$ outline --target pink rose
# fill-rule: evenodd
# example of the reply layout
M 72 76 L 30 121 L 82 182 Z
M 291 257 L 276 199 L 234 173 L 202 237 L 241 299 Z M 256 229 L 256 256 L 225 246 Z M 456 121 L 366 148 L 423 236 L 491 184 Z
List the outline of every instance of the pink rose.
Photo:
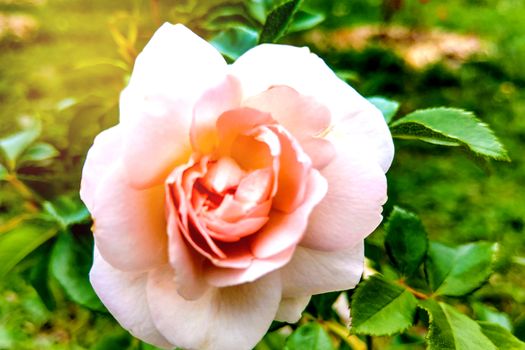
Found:
M 138 338 L 164 348 L 211 349 L 251 349 L 263 336 L 273 320 L 296 322 L 313 294 L 353 288 L 360 278 L 363 268 L 363 239 L 380 224 L 382 207 L 386 199 L 385 173 L 394 157 L 392 139 L 380 112 L 333 73 L 322 60 L 307 49 L 281 45 L 261 45 L 250 50 L 230 66 L 211 45 L 181 25 L 164 24 L 155 34 L 137 59 L 129 84 L 122 93 L 120 103 L 120 123 L 100 134 L 89 151 L 83 172 L 81 196 L 94 218 L 95 252 L 91 281 L 99 297 L 122 326 Z

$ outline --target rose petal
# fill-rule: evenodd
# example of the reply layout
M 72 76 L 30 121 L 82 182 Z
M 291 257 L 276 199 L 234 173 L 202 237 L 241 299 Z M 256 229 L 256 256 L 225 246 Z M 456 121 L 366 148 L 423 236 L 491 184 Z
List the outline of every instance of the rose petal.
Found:
M 175 281 L 178 287 L 177 291 L 183 297 L 189 300 L 195 300 L 202 296 L 209 287 L 202 276 L 203 274 L 202 268 L 204 257 L 196 252 L 185 240 L 179 229 L 179 224 L 176 210 L 168 192 L 166 202 L 169 207 L 168 214 L 168 227 L 167 227 L 169 239 L 169 259 L 171 266 L 178 272 L 175 276 Z
M 251 350 L 263 336 L 269 327 L 277 311 L 281 297 L 281 285 L 278 275 L 268 275 L 252 283 L 229 288 L 211 289 L 199 299 L 194 301 L 187 301 L 177 294 L 177 288 L 173 281 L 172 271 L 168 269 L 153 271 L 148 280 L 147 292 L 150 308 L 156 327 L 171 343 L 183 348 L 205 350 L 221 350 L 226 349 Z
M 338 152 L 337 158 L 320 172 L 328 180 L 329 188 L 325 198 L 319 203 L 311 214 L 307 231 L 301 243 L 304 246 L 322 250 L 336 250 L 354 245 L 370 234 L 380 223 L 382 219 L 382 206 L 387 200 L 387 189 L 386 178 L 380 166 L 369 156 L 366 150 L 349 148 L 345 141 L 333 142 Z
M 218 137 L 216 129 L 216 123 L 219 116 L 224 112 L 240 107 L 242 93 L 237 79 L 229 75 L 220 85 L 205 92 L 196 104 L 193 113 L 193 119 L 191 129 L 191 141 L 194 149 L 204 154 L 209 153 L 218 145 Z
M 326 107 L 320 104 L 312 97 L 300 95 L 297 91 L 290 87 L 286 86 L 272 86 L 267 90 L 255 96 L 250 97 L 243 101 L 243 106 L 250 107 L 265 112 L 270 113 L 273 118 L 288 131 L 293 134 L 296 139 L 301 140 L 319 135 L 330 126 L 330 112 Z
M 227 65 L 223 57 L 214 47 L 181 24 L 173 25 L 165 22 L 154 34 L 142 51 L 136 59 L 131 77 L 126 90 L 134 90 L 132 95 L 140 96 L 144 99 L 158 94 L 174 96 L 195 101 L 208 89 L 218 85 L 226 76 Z M 133 110 L 133 104 L 129 105 L 126 103 L 133 103 L 128 98 L 121 102 L 121 122 L 138 115 Z M 191 120 L 191 114 L 186 117 Z
M 101 180 L 103 180 L 112 167 L 118 160 L 122 153 L 122 140 L 121 129 L 118 125 L 102 132 L 95 138 L 94 142 L 87 155 L 82 172 L 82 178 L 80 192 L 80 197 L 90 211 L 94 209 L 94 197 L 98 186 Z
M 359 281 L 363 271 L 364 261 L 364 242 L 362 241 L 350 248 L 346 248 L 338 251 L 328 252 L 320 251 L 298 246 L 292 260 L 285 266 L 280 271 L 283 283 L 283 297 L 298 297 L 349 289 L 354 288 Z
M 252 48 L 236 60 L 230 67 L 230 73 L 239 79 L 245 98 L 258 95 L 274 86 L 288 86 L 304 96 L 312 96 L 320 104 L 325 106 L 329 109 L 332 119 L 332 126 L 337 127 L 344 126 L 343 129 L 348 130 L 347 126 L 352 129 L 352 135 L 358 134 L 363 135 L 360 149 L 369 149 L 371 157 L 382 166 L 384 171 L 388 170 L 393 157 L 393 142 L 388 128 L 380 112 L 346 83 L 338 78 L 325 62 L 306 48 L 300 48 L 284 45 L 264 44 Z
M 166 22 L 154 35 L 144 49 L 138 56 L 128 86 L 121 94 L 120 107 L 121 122 L 125 125 L 125 160 L 129 181 L 138 188 L 144 188 L 160 184 L 175 166 L 187 160 L 191 149 L 189 136 L 194 104 L 203 93 L 210 88 L 218 85 L 225 77 L 227 66 L 221 55 L 209 44 L 182 25 L 172 25 Z M 140 171 L 137 171 L 137 164 L 140 164 Z
M 99 250 L 104 259 L 117 268 L 125 271 L 142 270 L 154 267 L 167 261 L 167 248 L 166 221 L 164 215 L 164 190 L 162 186 L 144 190 L 137 190 L 127 185 L 125 170 L 121 165 L 117 164 L 106 178 L 102 180 L 97 189 L 91 213 L 94 219 L 94 235 Z
M 279 158 L 280 166 L 278 178 L 278 184 L 277 191 L 273 199 L 273 208 L 286 213 L 291 213 L 303 202 L 307 185 L 307 179 L 309 175 L 311 167 L 311 161 L 307 154 L 302 149 L 298 142 L 281 126 L 277 125 L 267 126 L 271 130 L 278 136 L 281 147 L 281 153 Z
M 229 262 L 233 259 L 222 261 L 219 264 L 216 262 L 206 264 L 204 270 L 204 275 L 208 283 L 217 287 L 225 287 L 243 284 L 243 283 L 256 281 L 258 278 L 278 269 L 288 263 L 291 259 L 295 250 L 295 246 L 291 246 L 275 255 L 264 259 L 257 259 L 250 255 L 250 263 L 248 266 L 240 264 L 236 266 Z M 223 263 L 230 263 L 228 266 Z
M 240 108 L 228 111 L 219 116 L 216 124 L 220 142 L 220 146 L 219 155 L 228 156 L 231 154 L 233 144 L 239 135 L 261 125 L 275 123 L 275 122 L 268 113 L 264 113 L 254 109 L 248 108 Z
M 100 299 L 119 323 L 123 327 L 130 331 L 133 335 L 158 347 L 169 349 L 174 348 L 157 330 L 153 322 L 148 306 L 146 294 L 147 273 L 139 272 L 125 272 L 115 269 L 101 257 L 95 246 L 93 264 L 90 274 L 90 280 L 93 287 Z
M 317 170 L 312 169 L 309 176 L 304 201 L 296 210 L 289 214 L 287 214 L 277 211 L 272 211 L 268 222 L 254 238 L 251 245 L 251 249 L 254 255 L 259 258 L 267 258 L 276 254 L 298 243 L 302 238 L 307 226 L 310 214 L 315 206 L 321 201 L 327 192 L 328 186 L 324 177 L 320 175 Z
M 279 308 L 275 317 L 276 321 L 292 323 L 298 322 L 302 315 L 303 310 L 305 309 L 311 298 L 310 294 L 309 296 L 305 296 L 290 298 L 283 298 L 280 303 Z
M 189 134 L 191 119 L 191 102 L 184 100 L 172 100 L 161 95 L 156 95 L 144 100 L 135 99 L 135 113 L 141 113 L 139 117 L 134 118 L 122 124 L 124 131 L 124 162 L 127 172 L 128 181 L 135 187 L 139 189 L 161 185 L 172 169 L 188 160 L 191 153 L 190 139 Z

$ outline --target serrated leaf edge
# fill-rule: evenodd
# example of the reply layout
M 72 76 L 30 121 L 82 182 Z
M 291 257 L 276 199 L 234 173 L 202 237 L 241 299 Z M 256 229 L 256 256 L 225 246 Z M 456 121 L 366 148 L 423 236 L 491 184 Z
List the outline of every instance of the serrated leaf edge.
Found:
M 489 125 L 480 120 L 473 112 L 465 110 L 460 108 L 440 107 L 421 109 L 412 112 L 401 118 L 396 120 L 390 124 L 391 129 L 392 128 L 399 125 L 412 122 L 422 126 L 427 129 L 440 134 L 446 137 L 451 139 L 456 140 L 462 145 L 469 149 L 474 153 L 484 157 L 487 157 L 503 161 L 510 161 L 508 154 L 508 152 L 505 147 L 501 142 Z M 435 129 L 411 120 L 410 119 L 411 116 L 416 113 L 430 111 L 440 111 L 438 110 L 445 111 L 443 110 L 457 112 L 468 115 L 471 118 L 479 125 L 487 129 L 489 134 L 494 137 L 494 141 L 501 149 L 501 155 L 488 155 L 480 153 L 473 149 L 466 143 L 462 141 L 459 138 L 442 134 L 441 132 Z M 478 148 L 484 149 L 484 147 L 480 147 Z
M 361 332 L 357 331 L 352 323 L 350 330 L 351 334 L 361 335 L 384 336 L 389 336 L 403 332 L 409 328 L 414 324 L 412 323 L 394 332 L 381 333 L 371 332 Z M 397 296 L 383 306 L 382 308 L 389 305 L 400 296 L 404 293 L 408 293 L 411 296 L 416 300 L 416 308 L 417 306 L 417 300 L 409 291 L 402 287 L 397 285 L 393 285 L 402 289 L 402 291 Z M 356 297 L 360 294 L 359 290 L 363 289 L 366 282 L 370 281 L 371 278 L 375 278 L 380 279 L 379 277 L 375 276 L 371 276 L 370 279 L 364 281 L 365 283 L 360 283 L 357 288 L 352 299 Z M 350 312 L 352 312 L 353 304 L 350 309 Z

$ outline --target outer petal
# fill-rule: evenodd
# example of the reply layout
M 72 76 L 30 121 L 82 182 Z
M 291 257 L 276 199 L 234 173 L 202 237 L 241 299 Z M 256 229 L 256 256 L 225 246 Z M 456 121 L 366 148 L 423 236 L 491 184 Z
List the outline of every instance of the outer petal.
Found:
M 372 150 L 370 154 L 382 167 L 385 172 L 390 165 L 393 157 L 393 142 L 388 128 L 380 112 L 346 83 L 339 79 L 321 59 L 306 48 L 300 48 L 284 45 L 264 44 L 251 49 L 241 56 L 231 67 L 230 73 L 237 77 L 241 83 L 245 98 L 257 95 L 273 86 L 283 85 L 293 88 L 302 95 L 314 97 L 321 104 L 326 106 L 330 111 L 332 119 L 332 126 L 337 128 L 341 125 L 352 125 L 352 134 L 361 134 L 366 142 L 361 147 Z
M 294 323 L 298 322 L 301 317 L 302 311 L 306 308 L 311 298 L 310 294 L 307 296 L 296 297 L 290 298 L 283 298 L 280 303 L 278 311 L 275 317 L 275 320 L 283 322 Z
M 164 216 L 164 190 L 162 186 L 146 190 L 137 190 L 129 186 L 125 180 L 125 170 L 118 162 L 113 169 L 99 185 L 94 201 L 94 207 L 91 211 L 94 221 L 94 228 L 95 240 L 102 256 L 107 261 L 115 267 L 127 271 L 149 269 L 167 261 L 167 247 L 166 220 Z
M 136 60 L 132 75 L 128 86 L 121 95 L 120 106 L 121 122 L 126 125 L 125 161 L 131 183 L 140 188 L 159 184 L 172 168 L 186 160 L 191 149 L 189 137 L 193 107 L 198 98 L 208 89 L 217 85 L 225 78 L 227 66 L 221 55 L 209 44 L 182 25 L 172 25 L 166 22 L 154 35 Z M 141 170 L 137 171 L 137 164 L 141 164 Z
M 124 130 L 124 161 L 128 181 L 135 187 L 140 189 L 160 185 L 174 167 L 187 161 L 191 153 L 190 136 L 190 130 L 192 107 L 191 101 L 180 99 L 176 100 L 160 95 L 155 95 L 142 100 L 138 96 L 134 101 L 134 112 L 141 115 L 121 123 Z
M 354 288 L 359 281 L 363 271 L 364 261 L 364 242 L 361 241 L 353 247 L 331 252 L 319 251 L 298 246 L 292 260 L 281 270 L 281 274 L 283 283 L 283 297 L 293 297 L 306 296 L 334 291 L 344 290 Z
M 94 261 L 90 274 L 90 280 L 97 294 L 108 309 L 120 324 L 120 325 L 128 330 L 135 336 L 147 342 L 159 347 L 169 349 L 174 347 L 158 332 L 152 320 L 147 301 L 146 292 L 147 273 L 125 272 L 115 269 L 101 257 L 95 246 Z
M 338 154 L 335 159 L 320 172 L 327 179 L 329 186 L 328 193 L 311 214 L 308 228 L 301 245 L 322 250 L 336 250 L 353 246 L 370 234 L 380 223 L 382 219 L 382 206 L 387 200 L 387 189 L 386 178 L 380 166 L 371 159 L 365 149 L 357 149 L 347 146 L 347 140 L 333 140 Z
M 239 285 L 244 283 L 256 281 L 258 278 L 278 269 L 288 263 L 292 259 L 295 249 L 294 245 L 279 253 L 265 259 L 254 259 L 252 256 L 250 263 L 247 267 L 240 266 L 239 268 L 220 268 L 210 264 L 207 265 L 207 269 L 205 271 L 205 276 L 208 283 L 217 287 L 225 287 Z
M 154 272 L 150 275 L 147 288 L 148 298 L 154 322 L 159 331 L 172 343 L 186 349 L 213 350 L 251 350 L 263 336 L 269 327 L 277 311 L 281 297 L 281 286 L 279 276 L 274 274 L 266 276 L 253 283 L 228 288 L 216 289 L 211 289 L 199 299 L 194 301 L 187 301 L 178 295 L 173 279 L 172 271 L 168 269 L 162 269 Z
M 98 185 L 111 169 L 113 164 L 117 162 L 122 153 L 122 140 L 121 129 L 118 125 L 102 132 L 95 138 L 93 146 L 89 149 L 82 173 L 82 178 L 80 191 L 80 195 L 87 208 L 92 212 L 94 205 L 94 198 Z
M 159 94 L 166 96 L 175 96 L 184 97 L 194 101 L 207 89 L 216 85 L 224 79 L 227 68 L 227 64 L 219 52 L 211 45 L 181 24 L 173 25 L 165 22 L 155 33 L 143 50 L 136 59 L 127 90 L 132 90 L 146 99 L 152 96 Z M 134 117 L 140 116 L 133 112 L 133 105 L 125 104 L 133 101 L 125 100 L 121 103 L 121 121 Z M 191 122 L 191 114 L 188 118 Z

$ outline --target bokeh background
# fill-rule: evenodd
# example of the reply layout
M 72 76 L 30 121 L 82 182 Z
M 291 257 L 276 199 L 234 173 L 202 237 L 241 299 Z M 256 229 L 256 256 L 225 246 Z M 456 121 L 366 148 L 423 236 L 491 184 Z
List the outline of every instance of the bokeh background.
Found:
M 389 202 L 384 209 L 387 214 L 395 203 L 419 214 L 431 238 L 446 243 L 458 243 L 482 240 L 500 242 L 496 271 L 487 285 L 476 292 L 476 297 L 493 304 L 493 317 L 502 317 L 519 338 L 525 339 L 525 243 L 524 231 L 525 209 L 525 68 L 525 0 L 355 0 L 349 1 L 305 0 L 302 7 L 317 15 L 315 28 L 286 36 L 282 42 L 300 46 L 306 45 L 321 56 L 338 74 L 365 96 L 381 95 L 401 102 L 400 116 L 418 108 L 450 106 L 471 110 L 492 128 L 508 149 L 511 162 L 490 162 L 476 158 L 458 149 L 396 140 L 396 157 L 389 173 Z M 87 150 L 98 132 L 118 122 L 118 94 L 125 85 L 136 56 L 158 26 L 165 21 L 182 22 L 207 39 L 211 39 L 227 24 L 245 25 L 250 3 L 268 3 L 272 1 L 120 0 L 0 0 L 0 139 L 38 124 L 38 141 L 53 146 L 48 156 L 21 164 L 17 170 L 19 181 L 41 198 L 50 200 L 58 195 L 75 198 L 78 189 L 81 169 Z M 81 306 L 71 301 L 75 297 L 59 289 L 52 273 L 39 271 L 57 237 L 53 237 L 36 249 L 0 280 L 0 349 L 109 349 L 103 339 L 121 340 L 122 349 L 132 345 L 147 348 L 129 337 L 102 308 Z M 14 181 L 0 181 L 0 237 L 24 220 L 32 205 Z M 88 224 L 72 219 L 73 237 L 85 247 L 86 261 L 74 269 L 88 273 L 91 240 Z M 369 241 L 369 250 L 382 235 L 380 229 Z M 49 285 L 45 292 L 38 288 L 41 278 Z M 49 292 L 54 298 L 42 297 Z

